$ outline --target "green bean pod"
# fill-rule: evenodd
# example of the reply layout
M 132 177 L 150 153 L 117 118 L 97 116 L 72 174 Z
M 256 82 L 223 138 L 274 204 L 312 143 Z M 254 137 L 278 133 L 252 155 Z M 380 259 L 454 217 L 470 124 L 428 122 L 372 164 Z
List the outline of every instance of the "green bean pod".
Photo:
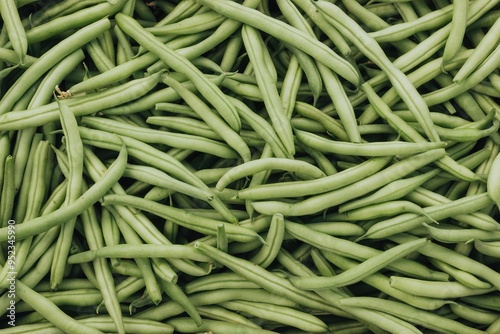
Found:
M 359 281 L 373 273 L 385 267 L 390 263 L 407 255 L 424 246 L 430 242 L 426 237 L 412 241 L 411 243 L 405 243 L 385 251 L 367 260 L 355 267 L 347 270 L 335 276 L 329 277 L 308 277 L 304 278 L 300 277 L 291 277 L 290 280 L 294 286 L 302 289 L 313 290 L 323 289 L 348 285 Z

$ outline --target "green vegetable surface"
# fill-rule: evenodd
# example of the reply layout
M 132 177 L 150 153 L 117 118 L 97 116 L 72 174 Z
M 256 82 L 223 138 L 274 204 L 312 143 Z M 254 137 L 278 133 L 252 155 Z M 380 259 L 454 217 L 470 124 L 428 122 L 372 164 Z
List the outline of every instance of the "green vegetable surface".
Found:
M 397 333 L 500 333 L 500 25 L 498 0 L 389 1 L 383 0 L 0 0 L 0 325 L 0 333 L 287 333 Z

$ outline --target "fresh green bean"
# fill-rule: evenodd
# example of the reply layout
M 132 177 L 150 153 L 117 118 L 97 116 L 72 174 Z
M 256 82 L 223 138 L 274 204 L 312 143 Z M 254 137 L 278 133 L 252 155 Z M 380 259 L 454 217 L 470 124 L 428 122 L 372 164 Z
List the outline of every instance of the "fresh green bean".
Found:
M 423 238 L 415 240 L 410 243 L 404 243 L 381 253 L 367 260 L 355 267 L 345 271 L 335 276 L 329 277 L 308 277 L 304 278 L 298 277 L 291 277 L 290 280 L 292 284 L 299 288 L 309 290 L 315 290 L 348 285 L 360 281 L 364 278 L 381 269 L 386 267 L 390 263 L 407 255 L 424 246 L 430 242 L 428 239 Z
M 445 299 L 448 298 L 458 298 L 467 296 L 484 294 L 495 290 L 495 288 L 484 289 L 467 287 L 458 282 L 443 282 L 429 281 L 418 279 L 399 276 L 391 276 L 390 283 L 394 288 L 416 295 L 428 297 Z
M 302 305 L 316 309 L 333 311 L 335 314 L 335 308 L 325 302 L 321 298 L 317 298 L 313 293 L 299 289 L 292 285 L 289 280 L 277 276 L 269 272 L 265 269 L 255 265 L 248 261 L 222 252 L 211 246 L 197 242 L 194 247 L 204 254 L 208 255 L 218 262 L 251 281 L 259 285 L 267 291 L 287 298 Z
M 226 18 L 219 14 L 212 11 L 208 11 L 200 14 L 187 17 L 174 23 L 171 23 L 164 25 L 146 28 L 146 30 L 156 36 L 161 36 L 167 34 L 193 34 L 201 32 L 215 28 L 221 24 Z
M 320 179 L 288 182 L 282 182 L 270 185 L 264 184 L 243 189 L 238 192 L 238 197 L 244 199 L 258 200 L 263 199 L 290 197 L 298 197 L 306 195 L 311 195 L 323 193 L 348 186 L 383 169 L 389 162 L 391 158 L 383 157 L 375 157 L 360 164 L 342 171 L 333 175 L 326 176 Z
M 64 313 L 54 304 L 46 298 L 34 291 L 22 282 L 20 281 L 16 281 L 16 292 L 21 298 L 56 326 L 67 333 L 102 333 L 101 331 L 80 323 Z
M 99 258 L 170 258 L 189 258 L 198 261 L 208 262 L 209 258 L 208 257 L 200 256 L 192 251 L 192 248 L 184 245 L 166 245 L 152 244 L 130 245 L 118 244 L 120 245 L 108 246 L 103 246 L 99 248 L 84 252 L 72 255 L 68 259 L 68 263 L 72 264 L 76 263 L 89 262 Z
M 307 34 L 299 30 L 276 19 L 270 17 L 256 10 L 228 1 L 221 2 L 212 0 L 197 0 L 197 2 L 214 10 L 231 19 L 239 21 L 269 34 L 307 53 L 333 70 L 341 76 L 355 85 L 359 83 L 359 78 L 358 74 L 355 70 L 348 62 L 341 58 L 330 49 L 323 44 L 309 38 Z
M 378 65 L 387 75 L 394 87 L 400 95 L 402 100 L 407 104 L 409 108 L 415 115 L 424 129 L 430 140 L 439 142 L 439 137 L 433 127 L 433 123 L 429 115 L 429 109 L 418 92 L 405 75 L 388 59 L 383 50 L 376 41 L 372 38 L 352 19 L 335 5 L 324 1 L 318 1 L 314 3 L 325 15 L 325 18 L 350 40 L 353 43 L 368 57 Z
M 306 175 L 314 179 L 322 178 L 326 175 L 316 167 L 304 161 L 279 158 L 265 158 L 263 159 L 255 160 L 244 163 L 233 168 L 223 175 L 216 185 L 217 190 L 221 191 L 229 184 L 243 177 L 261 172 L 267 170 L 278 169 L 299 173 L 302 175 Z
M 93 185 L 75 201 L 68 205 L 44 216 L 32 219 L 16 227 L 16 238 L 20 240 L 48 230 L 53 227 L 62 224 L 72 217 L 76 216 L 84 211 L 91 205 L 99 200 L 119 179 L 125 170 L 127 154 L 126 147 L 122 144 L 119 155 L 100 180 Z M 0 241 L 7 241 L 7 228 L 0 228 Z
M 452 319 L 447 318 L 431 312 L 418 309 L 400 302 L 377 298 L 369 297 L 351 297 L 349 298 L 341 299 L 340 302 L 342 305 L 354 307 L 360 307 L 377 310 L 397 316 L 399 318 L 430 329 L 445 333 L 481 333 L 482 331 L 466 325 Z
M 257 212 L 269 214 L 279 212 L 286 216 L 296 216 L 309 214 L 323 210 L 329 207 L 341 204 L 347 201 L 358 197 L 368 191 L 375 190 L 393 181 L 402 177 L 435 160 L 443 157 L 445 153 L 443 149 L 437 149 L 428 151 L 397 162 L 382 170 L 374 174 L 359 181 L 338 189 L 314 196 L 296 203 L 289 203 L 274 201 L 260 201 L 252 203 Z
M 362 238 L 382 238 L 395 233 L 405 232 L 417 227 L 421 226 L 422 223 L 429 223 L 431 219 L 438 221 L 455 215 L 474 212 L 487 205 L 492 202 L 486 194 L 481 194 L 473 196 L 462 198 L 443 204 L 424 208 L 424 211 L 428 214 L 425 216 L 421 216 L 410 213 L 402 214 L 379 222 L 368 229 L 366 233 Z
M 255 316 L 261 319 L 265 319 L 275 321 L 282 324 L 287 325 L 313 333 L 319 333 L 324 332 L 327 328 L 325 323 L 315 316 L 310 314 L 287 307 L 264 303 L 258 303 L 246 301 L 229 301 L 221 304 L 222 306 L 235 311 L 244 312 Z
M 438 259 L 459 269 L 463 270 L 483 279 L 498 288 L 500 284 L 500 276 L 497 272 L 486 265 L 473 259 L 442 246 L 435 243 L 432 243 L 418 250 L 418 252 L 428 257 Z M 399 243 L 408 241 L 417 238 L 401 232 L 400 234 L 387 237 L 391 240 Z
M 466 30 L 467 26 L 467 18 L 469 6 L 469 0 L 458 0 L 453 3 L 452 18 L 450 28 L 450 34 L 445 44 L 443 54 L 443 63 L 442 68 L 444 68 L 444 64 L 446 64 L 449 60 L 453 59 L 458 52 L 462 45 Z
M 439 260 L 435 259 L 428 259 L 433 265 L 447 273 L 454 279 L 459 282 L 465 286 L 472 288 L 479 288 L 486 289 L 491 288 L 491 284 L 482 280 L 471 274 L 462 270 L 456 268 Z
M 68 38 L 56 45 L 47 52 L 35 63 L 26 70 L 23 74 L 9 89 L 2 98 L 2 106 L 0 109 L 0 115 L 8 112 L 17 101 L 27 90 L 39 78 L 54 65 L 63 58 L 78 48 L 91 40 L 110 27 L 110 20 L 106 18 L 95 22 L 81 29 Z
M 347 155 L 372 156 L 385 156 L 389 152 L 394 155 L 407 154 L 415 154 L 434 149 L 443 148 L 447 145 L 445 142 L 428 142 L 414 143 L 398 141 L 380 142 L 370 142 L 360 143 L 329 140 L 321 136 L 299 130 L 295 130 L 295 135 L 300 142 L 310 147 L 315 148 L 323 152 L 333 153 Z
M 20 14 L 17 8 L 16 4 L 14 0 L 7 0 L 0 3 L 0 13 L 8 34 L 10 42 L 20 61 L 20 63 L 24 63 L 24 60 L 28 52 L 28 41 L 26 36 L 26 32 L 21 21 Z
M 102 205 L 125 204 L 133 207 L 142 209 L 171 220 L 183 226 L 207 234 L 216 235 L 217 227 L 220 223 L 224 225 L 229 238 L 243 242 L 252 240 L 256 238 L 260 238 L 257 233 L 247 228 L 240 226 L 195 215 L 185 210 L 167 206 L 162 204 L 128 195 L 106 195 L 102 201 Z
M 185 88 L 176 80 L 168 76 L 163 76 L 163 81 L 175 90 L 197 113 L 215 132 L 225 140 L 227 144 L 240 154 L 244 161 L 248 161 L 250 158 L 250 150 L 237 133 L 224 123 L 222 119 L 218 116 L 199 98 L 196 95 Z M 231 103 L 229 99 L 227 103 Z M 230 104 L 234 107 L 234 105 Z
M 395 288 L 390 285 L 390 279 L 382 273 L 374 273 L 363 279 L 363 282 L 372 286 L 386 294 L 410 305 L 425 310 L 437 310 L 445 305 L 453 302 L 450 300 L 419 296 L 402 291 Z M 321 252 L 325 257 L 326 259 L 336 266 L 343 270 L 347 270 L 359 265 L 359 263 L 337 254 L 326 251 Z
M 186 59 L 164 44 L 160 43 L 137 22 L 132 18 L 123 14 L 119 13 L 115 16 L 117 22 L 124 32 L 149 49 L 174 70 L 184 75 L 189 78 L 204 97 L 219 111 L 221 115 L 234 131 L 238 131 L 241 127 L 241 122 L 233 105 L 227 100 L 226 95 L 221 92 L 219 88 L 210 81 L 206 79 L 204 75 Z

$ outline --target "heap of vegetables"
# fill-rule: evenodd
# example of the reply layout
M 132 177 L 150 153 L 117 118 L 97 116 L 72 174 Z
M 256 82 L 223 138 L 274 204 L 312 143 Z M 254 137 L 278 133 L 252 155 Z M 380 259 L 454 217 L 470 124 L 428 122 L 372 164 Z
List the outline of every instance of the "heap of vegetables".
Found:
M 497 0 L 372 1 L 358 0 L 175 0 L 167 1 L 117 0 L 67 1 L 1 0 L 0 46 L 0 306 L 2 333 L 399 333 L 500 333 L 500 147 L 498 99 L 500 95 L 500 8 Z

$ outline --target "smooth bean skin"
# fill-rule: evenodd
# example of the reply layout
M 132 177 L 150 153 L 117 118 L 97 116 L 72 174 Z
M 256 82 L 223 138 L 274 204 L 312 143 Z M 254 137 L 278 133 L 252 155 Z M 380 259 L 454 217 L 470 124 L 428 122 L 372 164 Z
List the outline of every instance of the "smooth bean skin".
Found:
M 297 216 L 311 214 L 345 202 L 365 194 L 371 190 L 374 190 L 388 183 L 404 176 L 420 167 L 445 156 L 444 149 L 436 149 L 419 154 L 398 162 L 377 173 L 348 186 L 322 194 L 316 195 L 302 201 L 291 204 L 277 201 L 259 201 L 251 203 L 258 212 L 268 214 L 279 212 L 286 216 Z
M 359 76 L 355 69 L 348 62 L 341 58 L 330 49 L 323 44 L 309 38 L 307 34 L 297 29 L 278 20 L 272 19 L 256 10 L 253 10 L 233 2 L 226 1 L 222 2 L 213 0 L 197 0 L 197 2 L 205 6 L 209 7 L 227 17 L 232 19 L 254 27 L 276 37 L 292 45 L 309 54 L 316 59 L 332 69 L 345 79 L 357 86 L 359 82 Z
M 98 35 L 111 27 L 109 19 L 104 18 L 89 25 L 78 31 L 69 38 L 64 40 L 52 48 L 41 57 L 37 61 L 25 71 L 21 77 L 15 82 L 3 96 L 1 100 L 0 115 L 9 112 L 15 104 L 27 90 L 30 87 L 35 83 L 37 79 L 63 58 L 74 51 L 80 46 L 93 39 Z
M 226 232 L 231 239 L 246 242 L 260 237 L 257 233 L 245 227 L 196 215 L 181 209 L 172 207 L 137 197 L 128 195 L 118 195 L 105 195 L 102 202 L 103 205 L 120 204 L 125 204 L 151 212 L 191 229 L 207 234 L 216 235 L 217 233 L 217 225 L 224 224 Z
M 115 17 L 118 24 L 124 32 L 136 40 L 142 45 L 148 48 L 167 64 L 174 70 L 187 76 L 192 81 L 203 96 L 219 111 L 221 115 L 234 131 L 239 131 L 241 127 L 241 121 L 234 107 L 216 85 L 209 80 L 189 61 L 164 44 L 160 43 L 153 35 L 149 33 L 135 20 L 129 16 L 119 13 Z
M 375 157 L 352 167 L 344 170 L 332 175 L 326 176 L 320 179 L 312 180 L 282 182 L 275 184 L 268 184 L 256 185 L 248 188 L 242 189 L 238 192 L 238 198 L 250 200 L 259 200 L 276 198 L 297 197 L 322 193 L 335 190 L 354 183 L 379 171 L 385 167 L 391 159 L 387 157 Z
M 347 155 L 372 156 L 385 156 L 389 152 L 394 155 L 405 154 L 415 154 L 438 148 L 443 148 L 448 145 L 444 142 L 428 142 L 414 143 L 398 141 L 358 143 L 330 140 L 324 137 L 304 131 L 299 130 L 295 130 L 295 135 L 300 142 L 310 147 L 318 149 L 322 152 L 326 152 Z
M 250 161 L 235 167 L 230 170 L 217 182 L 216 187 L 217 190 L 222 191 L 226 186 L 240 178 L 267 170 L 276 169 L 284 170 L 290 172 L 294 172 L 307 175 L 315 179 L 325 177 L 324 173 L 316 167 L 306 162 L 298 160 L 274 158 L 269 158 L 265 159 L 262 159 Z
M 433 313 L 428 311 L 420 310 L 414 307 L 404 304 L 404 303 L 382 299 L 369 297 L 351 297 L 349 298 L 341 299 L 340 303 L 345 306 L 360 307 L 379 310 L 383 311 L 415 324 L 440 332 L 451 333 L 475 334 L 484 333 L 483 331 L 464 325 L 461 323 Z
M 121 177 L 126 167 L 127 153 L 126 147 L 122 144 L 119 155 L 101 179 L 93 185 L 81 196 L 77 200 L 66 206 L 46 215 L 32 219 L 16 227 L 16 238 L 20 240 L 46 231 L 55 226 L 62 224 L 68 220 L 80 214 L 90 206 L 97 202 Z M 6 241 L 8 236 L 8 227 L 0 228 L 0 241 Z
M 412 243 L 407 243 L 399 245 L 368 259 L 357 266 L 347 270 L 335 276 L 329 277 L 309 277 L 305 278 L 295 277 L 290 278 L 292 284 L 300 288 L 308 290 L 314 290 L 323 289 L 348 285 L 359 281 L 373 273 L 385 267 L 392 262 L 424 246 L 430 242 L 428 239 L 423 238 L 412 241 Z

